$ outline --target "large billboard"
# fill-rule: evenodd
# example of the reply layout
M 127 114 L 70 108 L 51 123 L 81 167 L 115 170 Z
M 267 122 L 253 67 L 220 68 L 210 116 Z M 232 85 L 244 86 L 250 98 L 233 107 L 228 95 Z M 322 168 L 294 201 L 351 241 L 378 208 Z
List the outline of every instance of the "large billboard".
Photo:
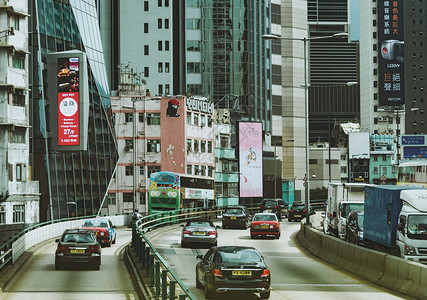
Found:
M 48 80 L 49 84 L 48 91 L 48 96 L 51 104 L 50 109 L 50 114 L 52 137 L 52 150 L 59 151 L 87 151 L 87 146 L 89 111 L 89 103 L 87 67 L 86 54 L 80 51 L 69 51 L 53 53 L 48 53 Z
M 262 163 L 263 159 L 262 154 L 263 149 L 262 144 L 262 123 L 248 122 L 239 122 L 239 149 L 240 193 L 240 197 L 263 197 L 263 180 Z
M 403 6 L 404 0 L 378 0 L 378 39 L 379 53 L 378 57 L 379 79 L 379 104 L 382 106 L 398 106 L 404 104 L 404 47 Z

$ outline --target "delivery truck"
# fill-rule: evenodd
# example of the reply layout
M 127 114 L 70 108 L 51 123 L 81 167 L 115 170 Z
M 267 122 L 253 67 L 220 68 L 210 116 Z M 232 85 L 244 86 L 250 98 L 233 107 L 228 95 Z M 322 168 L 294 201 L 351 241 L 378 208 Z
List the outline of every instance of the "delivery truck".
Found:
M 325 233 L 338 237 L 341 239 L 345 239 L 346 231 L 346 220 L 350 212 L 356 210 L 363 211 L 364 189 L 368 184 L 356 183 L 329 183 L 328 188 L 328 198 L 326 206 L 325 217 L 323 228 Z
M 367 247 L 386 252 L 409 260 L 427 264 L 427 189 L 403 186 L 379 185 L 377 186 L 367 186 L 365 190 L 364 213 L 364 242 Z

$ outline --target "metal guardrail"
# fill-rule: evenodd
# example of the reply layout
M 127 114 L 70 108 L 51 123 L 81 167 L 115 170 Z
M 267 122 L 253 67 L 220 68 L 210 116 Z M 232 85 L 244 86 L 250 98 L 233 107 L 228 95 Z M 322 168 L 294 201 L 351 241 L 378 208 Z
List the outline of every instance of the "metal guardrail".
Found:
M 190 209 L 176 210 L 168 212 L 155 214 L 143 217 L 137 221 L 132 226 L 132 246 L 136 255 L 141 262 L 142 268 L 149 279 L 148 287 L 152 289 L 155 297 L 164 300 L 177 298 L 181 300 L 188 298 L 194 300 L 198 300 L 184 284 L 172 268 L 168 264 L 145 235 L 146 232 L 161 226 L 182 222 L 194 218 L 217 218 L 223 209 L 216 209 L 208 210 L 201 208 Z

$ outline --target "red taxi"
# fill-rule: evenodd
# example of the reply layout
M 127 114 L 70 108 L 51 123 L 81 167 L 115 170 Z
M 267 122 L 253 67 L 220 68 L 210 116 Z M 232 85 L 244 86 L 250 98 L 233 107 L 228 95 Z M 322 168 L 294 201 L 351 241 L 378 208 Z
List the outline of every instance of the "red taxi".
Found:
M 93 230 L 95 232 L 97 239 L 101 245 L 109 247 L 116 242 L 116 227 L 110 219 L 99 217 L 95 218 L 86 220 L 82 228 L 83 229 Z
M 258 236 L 275 236 L 278 240 L 280 237 L 280 224 L 277 217 L 275 213 L 256 213 L 253 218 L 250 227 L 250 234 L 252 239 Z

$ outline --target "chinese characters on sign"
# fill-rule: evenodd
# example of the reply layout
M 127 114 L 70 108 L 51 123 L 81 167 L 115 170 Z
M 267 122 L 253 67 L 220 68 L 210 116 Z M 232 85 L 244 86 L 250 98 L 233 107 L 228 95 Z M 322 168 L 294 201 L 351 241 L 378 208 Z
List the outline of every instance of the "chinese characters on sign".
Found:
M 71 145 L 79 145 L 80 134 L 79 113 L 79 58 L 67 58 L 58 58 L 58 145 L 64 146 Z
M 404 60 L 404 50 L 403 8 L 403 0 L 382 0 L 378 2 L 378 18 L 379 22 L 378 30 L 379 56 L 378 65 L 379 63 L 379 99 L 380 105 L 385 105 L 394 106 L 404 104 L 403 94 L 404 80 L 403 76 L 404 68 L 403 62 Z

